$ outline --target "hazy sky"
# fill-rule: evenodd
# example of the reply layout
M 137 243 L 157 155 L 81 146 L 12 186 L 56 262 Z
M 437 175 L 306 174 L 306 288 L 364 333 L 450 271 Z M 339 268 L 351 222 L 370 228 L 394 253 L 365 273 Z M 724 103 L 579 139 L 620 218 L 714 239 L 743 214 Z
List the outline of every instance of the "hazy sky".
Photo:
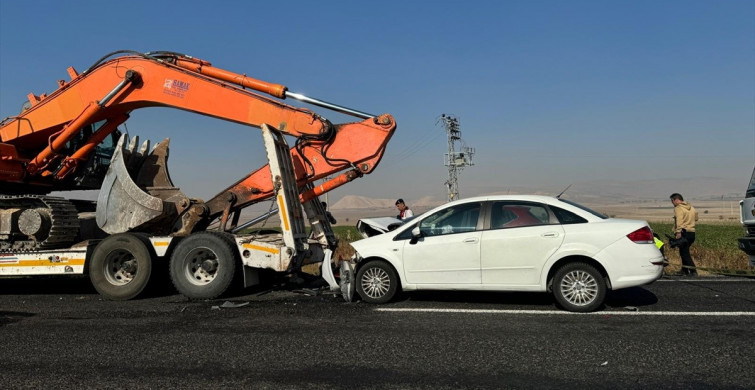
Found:
M 382 162 L 373 174 L 332 192 L 331 201 L 348 194 L 385 198 L 446 197 L 447 168 L 442 163 L 448 140 L 437 119 L 444 113 L 459 117 L 464 143 L 477 149 L 473 165 L 459 174 L 462 197 L 498 191 L 518 186 L 564 186 L 576 182 L 605 179 L 631 180 L 711 176 L 738 179 L 745 185 L 755 163 L 755 0 L 698 1 L 238 1 L 31 1 L 1 0 L 0 5 L 0 117 L 16 115 L 28 95 L 54 92 L 57 79 L 68 79 L 66 67 L 83 70 L 107 53 L 119 50 L 183 52 L 211 62 L 215 66 L 288 86 L 289 90 L 368 112 L 394 114 L 399 126 Z M 170 169 L 175 183 L 191 196 L 208 198 L 266 162 L 259 130 L 175 110 L 154 108 L 135 111 L 127 123 L 129 132 L 157 141 L 171 136 Z M 336 123 L 354 120 L 319 108 L 314 110 Z

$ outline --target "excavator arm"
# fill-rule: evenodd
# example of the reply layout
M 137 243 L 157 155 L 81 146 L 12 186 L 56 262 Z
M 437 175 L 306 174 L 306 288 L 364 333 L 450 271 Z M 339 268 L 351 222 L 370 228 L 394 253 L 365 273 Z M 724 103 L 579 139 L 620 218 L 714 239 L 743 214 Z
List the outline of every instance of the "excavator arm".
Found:
M 3 122 L 0 128 L 0 142 L 14 146 L 19 150 L 31 152 L 29 163 L 25 165 L 25 176 L 50 175 L 48 168 L 59 156 L 57 152 L 86 126 L 102 120 L 110 121 L 126 120 L 123 116 L 138 108 L 162 106 L 172 107 L 259 128 L 264 123 L 276 126 L 278 130 L 295 137 L 304 135 L 326 137 L 332 126 L 327 120 L 310 111 L 286 105 L 280 102 L 246 90 L 243 86 L 253 86 L 262 90 L 285 94 L 286 87 L 259 81 L 253 84 L 245 76 L 237 75 L 238 85 L 186 69 L 174 64 L 194 64 L 179 57 L 151 57 L 147 55 L 129 55 L 105 61 L 80 74 L 69 68 L 69 72 L 73 78 L 70 83 L 60 82 L 60 88 L 49 96 L 30 96 L 31 107 L 20 115 Z M 204 69 L 212 69 L 208 62 L 198 61 Z M 225 79 L 232 79 L 231 72 L 224 71 Z M 7 172 L 0 180 L 9 180 Z M 46 147 L 39 151 L 41 145 Z
M 299 187 L 342 171 L 347 171 L 301 194 L 302 203 L 373 171 L 382 156 L 391 133 L 395 127 L 391 117 L 384 115 L 379 117 L 361 122 L 339 125 L 335 126 L 335 135 L 327 141 L 317 140 L 300 142 L 291 149 L 294 170 Z M 271 197 L 274 189 L 267 183 L 271 183 L 269 166 L 264 166 L 248 175 L 207 202 L 208 213 L 213 219 L 230 207 L 236 212 L 249 205 Z
M 20 115 L 0 121 L 0 184 L 14 193 L 42 193 L 51 191 L 75 189 L 85 166 L 100 143 L 116 131 L 118 126 L 127 120 L 131 111 L 145 107 L 171 107 L 258 128 L 266 124 L 297 139 L 290 151 L 297 182 L 301 187 L 342 171 L 347 171 L 319 186 L 304 190 L 300 197 L 303 202 L 373 170 L 380 160 L 396 125 L 391 115 L 376 116 L 289 92 L 287 87 L 250 78 L 244 75 L 213 67 L 210 63 L 185 55 L 167 52 L 144 54 L 129 52 L 122 56 L 108 59 L 108 55 L 80 74 L 69 67 L 70 82 L 59 81 L 59 88 L 48 96 L 29 95 L 29 105 Z M 163 142 L 150 151 L 148 145 L 123 147 L 123 164 L 137 187 L 169 207 L 157 213 L 160 217 L 151 218 L 151 225 L 172 226 L 172 234 L 185 234 L 204 228 L 219 217 L 224 228 L 229 216 L 250 205 L 273 196 L 275 191 L 268 167 L 258 169 L 206 202 L 189 198 L 173 187 L 166 169 L 168 142 Z M 361 118 L 361 122 L 334 125 L 314 112 L 282 103 L 284 98 L 291 98 Z M 111 199 L 111 213 L 128 211 L 125 199 Z M 103 179 L 109 186 L 100 196 L 101 202 L 117 184 L 101 177 L 92 188 L 96 188 Z M 269 94 L 274 98 L 262 96 L 259 92 Z M 145 198 L 147 203 L 156 201 Z

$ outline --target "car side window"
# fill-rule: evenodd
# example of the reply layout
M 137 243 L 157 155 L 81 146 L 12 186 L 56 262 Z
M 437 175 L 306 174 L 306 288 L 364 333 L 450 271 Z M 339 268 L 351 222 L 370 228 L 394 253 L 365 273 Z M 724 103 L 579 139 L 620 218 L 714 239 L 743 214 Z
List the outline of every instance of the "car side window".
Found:
M 419 227 L 422 234 L 425 237 L 475 231 L 480 214 L 481 204 L 477 202 L 456 205 L 440 210 L 423 219 L 420 223 Z
M 417 223 L 414 223 L 413 225 L 394 237 L 393 241 L 406 240 L 408 240 L 412 238 L 412 231 L 417 225 Z
M 507 201 L 501 201 L 492 203 L 491 214 L 491 229 L 495 229 L 519 227 L 543 225 L 550 223 L 550 215 L 545 206 L 538 204 Z
M 571 224 L 586 223 L 587 220 L 569 211 L 553 206 L 551 206 L 551 209 L 554 213 L 561 224 Z

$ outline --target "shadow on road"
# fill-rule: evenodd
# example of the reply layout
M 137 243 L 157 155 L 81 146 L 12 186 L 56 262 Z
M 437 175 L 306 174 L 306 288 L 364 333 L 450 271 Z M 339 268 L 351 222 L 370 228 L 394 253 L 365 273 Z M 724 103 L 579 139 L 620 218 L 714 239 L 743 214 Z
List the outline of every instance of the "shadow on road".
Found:
M 91 283 L 88 275 L 58 275 L 54 276 L 29 276 L 0 279 L 0 296 L 7 295 L 86 295 L 91 294 L 98 295 L 98 293 Z M 162 278 L 156 283 L 150 282 L 145 291 L 136 299 L 143 298 L 147 298 L 158 297 L 177 294 L 170 281 Z
M 493 304 L 499 305 L 498 309 L 518 309 L 522 306 L 540 306 L 558 308 L 553 297 L 550 293 L 521 292 L 483 292 L 461 291 L 417 291 L 404 294 L 398 301 L 456 303 Z M 635 287 L 607 292 L 604 308 L 642 307 L 656 304 L 658 300 L 655 294 L 641 287 Z
M 440 302 L 463 303 L 498 304 L 515 306 L 520 305 L 552 306 L 555 304 L 552 295 L 546 293 L 500 292 L 458 291 L 415 291 L 417 292 L 404 293 L 401 299 L 409 301 L 424 302 Z
M 45 276 L 23 277 L 2 279 L 0 282 L 0 295 L 21 295 L 44 294 L 97 294 L 96 290 L 92 286 L 87 276 L 77 276 L 65 275 L 63 276 Z
M 88 275 L 59 275 L 47 276 L 23 276 L 0 279 L 0 296 L 21 295 L 99 295 L 91 283 Z M 272 272 L 268 273 L 264 272 L 262 284 L 246 288 L 242 288 L 240 279 L 224 294 L 216 299 L 230 299 L 268 291 L 276 291 L 317 290 L 328 284 L 321 278 L 305 274 L 281 276 Z M 135 299 L 145 299 L 169 296 L 179 294 L 173 286 L 172 282 L 167 272 L 153 272 L 149 283 L 143 293 Z
M 605 303 L 605 306 L 614 308 L 619 307 L 625 307 L 629 306 L 634 307 L 641 307 L 653 305 L 657 303 L 658 299 L 654 293 L 642 287 L 630 287 L 632 288 L 627 288 L 608 292 Z
M 25 318 L 32 317 L 37 314 L 23 312 L 5 311 L 0 311 L 0 327 L 13 323 L 19 322 Z

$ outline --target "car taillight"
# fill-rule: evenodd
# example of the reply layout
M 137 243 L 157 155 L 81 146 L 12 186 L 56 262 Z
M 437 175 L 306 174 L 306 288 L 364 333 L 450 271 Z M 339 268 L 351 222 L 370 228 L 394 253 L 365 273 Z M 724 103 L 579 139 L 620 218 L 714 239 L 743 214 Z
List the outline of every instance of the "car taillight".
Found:
M 646 226 L 628 234 L 627 237 L 633 242 L 640 244 L 654 244 L 654 239 L 653 234 L 651 230 L 648 226 Z

